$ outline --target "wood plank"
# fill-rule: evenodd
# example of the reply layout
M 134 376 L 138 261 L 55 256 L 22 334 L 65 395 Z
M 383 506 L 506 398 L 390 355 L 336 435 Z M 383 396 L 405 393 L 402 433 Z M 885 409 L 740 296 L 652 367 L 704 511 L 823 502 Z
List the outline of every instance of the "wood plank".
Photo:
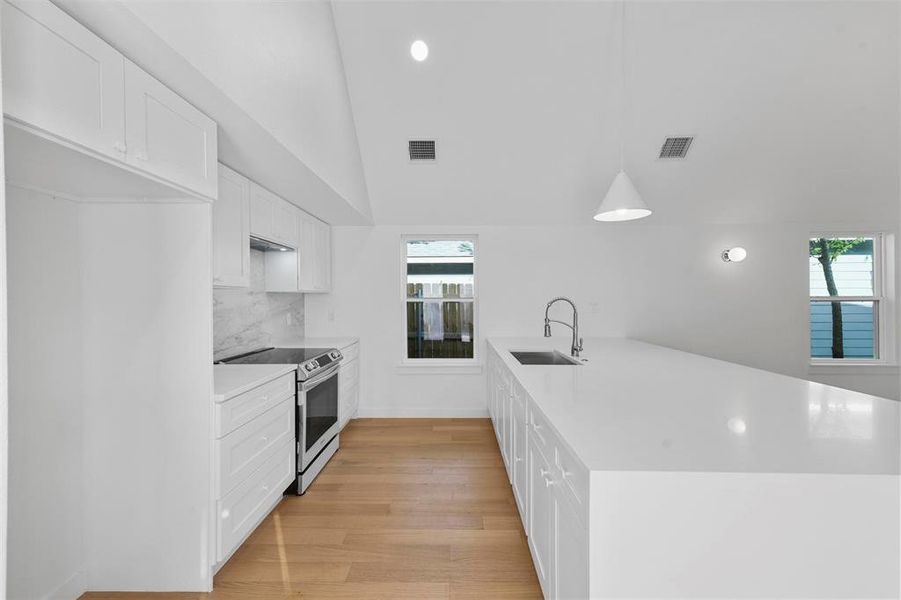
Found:
M 357 419 L 342 432 L 342 447 L 304 497 L 286 497 L 217 574 L 212 594 L 154 594 L 88 593 L 82 597 L 91 600 L 149 599 L 200 600 L 364 599 L 369 600 L 476 600 L 535 599 L 542 597 L 516 506 L 490 421 L 483 419 Z

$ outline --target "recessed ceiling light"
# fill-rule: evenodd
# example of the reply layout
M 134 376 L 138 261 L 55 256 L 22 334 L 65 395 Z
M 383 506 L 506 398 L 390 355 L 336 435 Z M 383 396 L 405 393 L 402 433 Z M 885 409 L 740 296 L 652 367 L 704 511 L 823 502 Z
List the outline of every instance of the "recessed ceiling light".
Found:
M 425 61 L 427 59 L 429 51 L 428 45 L 422 40 L 416 40 L 411 44 L 410 51 L 411 55 L 413 59 L 419 62 Z

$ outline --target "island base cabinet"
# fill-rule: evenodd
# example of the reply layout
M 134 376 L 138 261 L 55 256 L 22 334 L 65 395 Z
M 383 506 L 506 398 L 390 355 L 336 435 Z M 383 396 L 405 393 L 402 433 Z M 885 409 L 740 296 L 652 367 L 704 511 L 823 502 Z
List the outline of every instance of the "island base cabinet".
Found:
M 515 385 L 512 406 L 512 426 L 511 430 L 512 444 L 512 451 L 511 478 L 514 495 L 524 528 L 527 528 L 528 518 L 527 487 L 528 475 L 528 435 L 527 412 L 522 391 Z
M 553 561 L 554 571 L 552 579 L 554 592 L 550 597 L 560 600 L 580 600 L 589 598 L 589 557 L 588 534 L 586 525 L 580 517 L 580 511 L 572 503 L 567 492 L 558 485 L 554 491 L 553 527 L 554 555 Z
M 546 598 L 552 598 L 553 584 L 554 530 L 554 502 L 549 479 L 551 472 L 549 463 L 534 445 L 530 443 L 529 450 L 528 503 L 529 513 L 527 532 L 529 547 L 540 584 Z

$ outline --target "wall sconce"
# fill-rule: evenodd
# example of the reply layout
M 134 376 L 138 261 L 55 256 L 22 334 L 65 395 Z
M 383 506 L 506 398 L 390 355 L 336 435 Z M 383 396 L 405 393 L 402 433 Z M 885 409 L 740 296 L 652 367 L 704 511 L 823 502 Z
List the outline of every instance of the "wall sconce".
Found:
M 740 247 L 735 247 L 733 248 L 727 249 L 722 252 L 721 257 L 724 262 L 740 262 L 744 260 L 747 256 L 747 252 L 744 248 Z

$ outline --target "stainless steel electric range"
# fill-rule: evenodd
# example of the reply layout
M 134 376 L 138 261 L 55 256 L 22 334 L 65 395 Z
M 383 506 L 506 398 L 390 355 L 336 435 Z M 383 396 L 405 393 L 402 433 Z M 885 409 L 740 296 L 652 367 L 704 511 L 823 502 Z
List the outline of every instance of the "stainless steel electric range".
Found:
M 303 494 L 324 466 L 339 448 L 338 401 L 338 366 L 343 357 L 340 351 L 334 348 L 265 348 L 218 361 L 223 364 L 297 364 L 296 423 L 297 455 L 297 473 L 296 486 L 290 489 L 299 495 Z

